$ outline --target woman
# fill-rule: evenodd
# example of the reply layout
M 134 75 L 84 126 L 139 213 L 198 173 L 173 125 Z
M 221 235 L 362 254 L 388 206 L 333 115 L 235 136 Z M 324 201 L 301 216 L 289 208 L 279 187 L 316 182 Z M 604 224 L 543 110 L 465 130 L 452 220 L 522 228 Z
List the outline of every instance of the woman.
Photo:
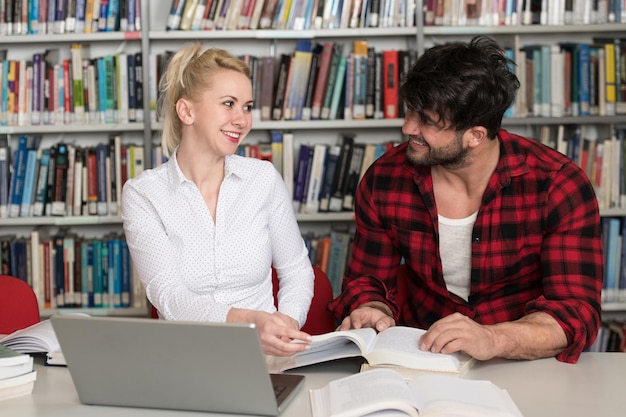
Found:
M 249 67 L 225 51 L 217 48 L 203 50 L 200 44 L 194 43 L 186 46 L 172 57 L 160 82 L 160 110 L 165 119 L 162 136 L 164 152 L 171 155 L 168 162 L 157 168 L 145 172 L 125 184 L 122 197 L 122 219 L 133 263 L 145 288 L 148 298 L 164 319 L 256 324 L 265 354 L 285 356 L 309 348 L 307 343 L 289 343 L 292 339 L 310 340 L 310 335 L 299 330 L 304 323 L 313 293 L 313 270 L 293 212 L 292 203 L 282 178 L 270 162 L 232 155 L 251 129 L 253 101 Z M 276 269 L 280 282 L 278 312 L 274 306 L 271 275 L 271 266 Z

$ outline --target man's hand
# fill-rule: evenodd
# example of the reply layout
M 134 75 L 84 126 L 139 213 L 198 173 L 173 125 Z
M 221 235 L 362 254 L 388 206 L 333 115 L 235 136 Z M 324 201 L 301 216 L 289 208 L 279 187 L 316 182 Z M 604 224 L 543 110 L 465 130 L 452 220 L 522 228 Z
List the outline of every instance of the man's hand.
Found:
M 498 356 L 509 359 L 535 359 L 558 355 L 567 345 L 567 339 L 563 330 L 556 320 L 548 314 L 543 312 L 535 312 L 513 322 L 504 322 L 492 325 L 482 325 L 458 312 L 436 321 L 421 338 L 419 349 L 428 351 L 447 354 L 462 351 L 479 360 L 488 360 Z
M 487 360 L 497 356 L 498 351 L 497 344 L 497 336 L 489 326 L 481 325 L 469 318 L 459 313 L 455 313 L 434 323 L 421 338 L 419 347 L 421 350 L 448 354 L 460 351 L 463 351 L 477 359 L 482 360 Z
M 344 318 L 337 330 L 343 330 L 364 328 L 368 327 L 373 328 L 379 332 L 395 325 L 395 321 L 392 316 L 392 313 L 388 306 L 380 302 L 372 302 L 370 303 L 366 303 L 352 311 L 350 315 Z

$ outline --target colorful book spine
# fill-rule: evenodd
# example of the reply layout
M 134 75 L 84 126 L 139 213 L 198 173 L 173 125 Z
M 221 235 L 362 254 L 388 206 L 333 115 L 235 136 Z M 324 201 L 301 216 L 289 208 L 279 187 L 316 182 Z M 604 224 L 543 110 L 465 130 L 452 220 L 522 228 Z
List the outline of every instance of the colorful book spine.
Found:
M 29 149 L 27 155 L 27 160 L 22 197 L 20 207 L 20 217 L 30 217 L 32 213 L 32 205 L 34 197 L 34 190 L 38 167 L 38 149 Z
M 18 143 L 13 164 L 13 173 L 11 177 L 9 192 L 9 198 L 8 217 L 19 217 L 22 199 L 28 154 L 28 138 L 21 134 L 18 139 Z
M 296 166 L 297 168 L 294 187 L 293 200 L 294 208 L 294 212 L 298 213 L 300 210 L 301 204 L 304 197 L 306 181 L 307 172 L 308 168 L 308 162 L 309 146 L 302 144 L 300 145 L 298 161 Z
M 93 307 L 104 307 L 104 292 L 103 277 L 102 254 L 102 241 L 96 238 L 92 243 L 92 253 L 93 287 Z

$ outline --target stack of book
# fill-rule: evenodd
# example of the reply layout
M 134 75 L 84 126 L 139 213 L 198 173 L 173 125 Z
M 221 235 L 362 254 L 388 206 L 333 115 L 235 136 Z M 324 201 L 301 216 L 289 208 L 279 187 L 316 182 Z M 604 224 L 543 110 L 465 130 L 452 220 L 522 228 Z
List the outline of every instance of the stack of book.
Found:
M 33 358 L 29 355 L 17 352 L 5 346 L 0 345 L 0 400 L 10 399 L 24 395 L 31 394 L 33 389 L 36 378 L 36 372 L 33 368 Z

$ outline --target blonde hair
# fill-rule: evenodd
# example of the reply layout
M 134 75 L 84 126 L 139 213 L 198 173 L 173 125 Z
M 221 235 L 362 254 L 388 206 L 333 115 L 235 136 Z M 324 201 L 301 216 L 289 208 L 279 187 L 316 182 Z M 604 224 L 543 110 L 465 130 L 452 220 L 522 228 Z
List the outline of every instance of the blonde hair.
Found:
M 182 132 L 182 123 L 177 114 L 176 105 L 179 99 L 184 98 L 194 101 L 199 100 L 201 94 L 212 86 L 213 74 L 222 70 L 233 70 L 250 77 L 250 69 L 248 65 L 225 50 L 218 48 L 204 49 L 198 41 L 185 46 L 172 56 L 159 82 L 159 94 L 158 113 L 163 119 L 163 127 L 161 140 L 164 154 L 169 157 L 180 143 Z

